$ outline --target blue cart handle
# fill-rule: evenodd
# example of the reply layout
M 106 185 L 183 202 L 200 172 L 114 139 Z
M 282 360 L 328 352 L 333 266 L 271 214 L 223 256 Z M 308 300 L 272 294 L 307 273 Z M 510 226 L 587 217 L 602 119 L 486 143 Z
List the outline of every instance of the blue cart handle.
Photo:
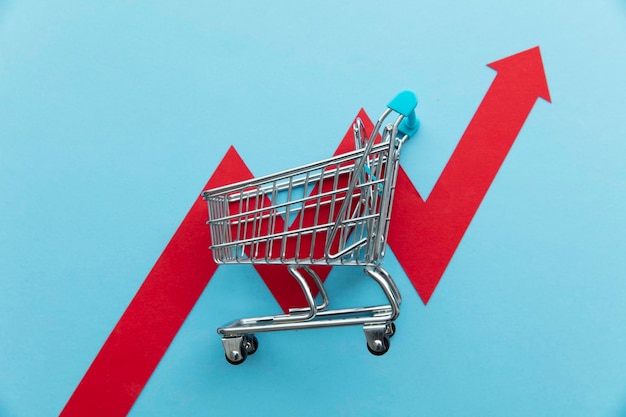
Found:
M 406 90 L 396 95 L 389 103 L 386 107 L 404 116 L 404 118 L 399 127 L 400 132 L 409 136 L 413 135 L 419 130 L 420 122 L 416 116 L 415 109 L 418 103 L 416 95 L 412 91 Z

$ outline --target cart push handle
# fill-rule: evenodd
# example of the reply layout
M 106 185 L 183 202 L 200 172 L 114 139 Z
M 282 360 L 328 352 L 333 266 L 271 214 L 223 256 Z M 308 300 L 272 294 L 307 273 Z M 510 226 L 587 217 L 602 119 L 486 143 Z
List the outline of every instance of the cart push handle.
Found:
M 398 130 L 403 133 L 409 136 L 413 136 L 419 128 L 420 124 L 419 120 L 416 116 L 415 109 L 418 103 L 416 95 L 412 91 L 406 90 L 396 95 L 387 105 L 388 108 L 404 116 L 404 118 L 401 123 Z
M 416 95 L 412 91 L 406 90 L 397 94 L 387 105 L 388 109 L 384 112 L 378 120 L 365 147 L 363 155 L 355 165 L 355 171 L 359 172 L 365 168 L 365 162 L 373 146 L 375 140 L 385 118 L 393 111 L 401 115 L 400 125 L 397 121 L 394 127 L 400 133 L 409 137 L 413 136 L 418 130 L 420 126 L 419 120 L 416 116 L 415 109 L 418 102 Z M 351 199 L 346 197 L 337 216 L 335 224 L 328 235 L 325 250 L 327 258 L 332 259 L 336 259 L 354 250 L 367 242 L 368 238 L 366 237 L 357 241 L 336 253 L 331 254 L 330 249 L 342 222 L 344 219 Z M 352 195 L 359 177 L 357 174 L 353 178 L 346 192 L 346 196 Z

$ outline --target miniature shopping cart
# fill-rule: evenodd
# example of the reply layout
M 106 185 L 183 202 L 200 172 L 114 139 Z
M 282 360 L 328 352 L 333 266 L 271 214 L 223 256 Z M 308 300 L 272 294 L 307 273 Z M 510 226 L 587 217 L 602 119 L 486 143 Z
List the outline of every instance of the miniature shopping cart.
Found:
M 391 101 L 371 132 L 367 132 L 363 122 L 358 117 L 353 126 L 355 150 L 313 163 L 270 175 L 204 191 L 203 198 L 207 200 L 214 261 L 219 264 L 284 264 L 300 286 L 308 303 L 308 307 L 291 309 L 285 314 L 240 319 L 217 329 L 221 336 L 226 358 L 232 364 L 239 364 L 258 349 L 258 340 L 254 334 L 262 332 L 356 325 L 363 325 L 368 349 L 373 355 L 382 355 L 389 350 L 389 339 L 395 332 L 395 321 L 400 313 L 401 295 L 391 276 L 381 265 L 385 251 L 400 153 L 403 143 L 420 128 L 415 113 L 417 99 L 411 91 L 403 91 Z M 379 283 L 389 304 L 365 307 L 329 309 L 329 299 L 322 280 L 312 268 L 316 265 L 343 266 L 361 266 L 366 274 Z M 318 303 L 309 282 L 315 283 L 320 299 Z

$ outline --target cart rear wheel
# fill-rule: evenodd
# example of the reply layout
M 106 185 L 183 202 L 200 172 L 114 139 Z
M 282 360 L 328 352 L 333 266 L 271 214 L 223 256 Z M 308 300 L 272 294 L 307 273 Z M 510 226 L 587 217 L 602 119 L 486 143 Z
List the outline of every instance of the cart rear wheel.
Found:
M 385 355 L 383 354 L 387 353 L 390 347 L 390 343 L 389 339 L 386 335 L 384 338 L 378 339 L 373 342 L 374 346 L 371 346 L 369 342 L 366 344 L 368 349 L 371 354 L 378 356 Z
M 395 334 L 396 330 L 396 326 L 394 322 L 391 322 L 387 324 L 386 331 L 386 336 L 390 338 Z

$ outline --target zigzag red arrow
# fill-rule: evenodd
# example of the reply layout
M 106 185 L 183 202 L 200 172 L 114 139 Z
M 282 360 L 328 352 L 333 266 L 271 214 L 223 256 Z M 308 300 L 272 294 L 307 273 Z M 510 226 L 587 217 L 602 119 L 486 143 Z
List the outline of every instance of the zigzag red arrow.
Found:
M 428 301 L 470 222 L 538 97 L 550 100 L 539 49 L 537 47 L 490 64 L 498 74 L 427 201 L 422 199 L 403 170 L 399 174 L 388 243 L 424 302 Z M 211 259 L 209 230 L 205 223 L 207 215 L 205 202 L 198 198 L 176 232 L 103 346 L 61 413 L 61 417 L 121 417 L 127 414 L 217 268 Z M 301 304 L 300 290 L 283 267 L 256 265 L 257 270 L 283 308 Z M 205 189 L 250 178 L 252 174 L 232 146 L 226 154 Z M 341 153 L 347 151 L 352 140 L 349 131 L 336 152 Z M 369 119 L 362 110 L 358 115 L 371 127 Z M 328 274 L 328 268 L 317 271 L 324 277 Z
M 393 220 L 390 225 L 388 243 L 424 302 L 428 302 L 479 206 L 514 142 L 537 99 L 551 100 L 545 76 L 539 46 L 490 64 L 498 73 L 442 173 L 426 202 L 421 197 L 404 171 L 400 169 L 394 203 Z

